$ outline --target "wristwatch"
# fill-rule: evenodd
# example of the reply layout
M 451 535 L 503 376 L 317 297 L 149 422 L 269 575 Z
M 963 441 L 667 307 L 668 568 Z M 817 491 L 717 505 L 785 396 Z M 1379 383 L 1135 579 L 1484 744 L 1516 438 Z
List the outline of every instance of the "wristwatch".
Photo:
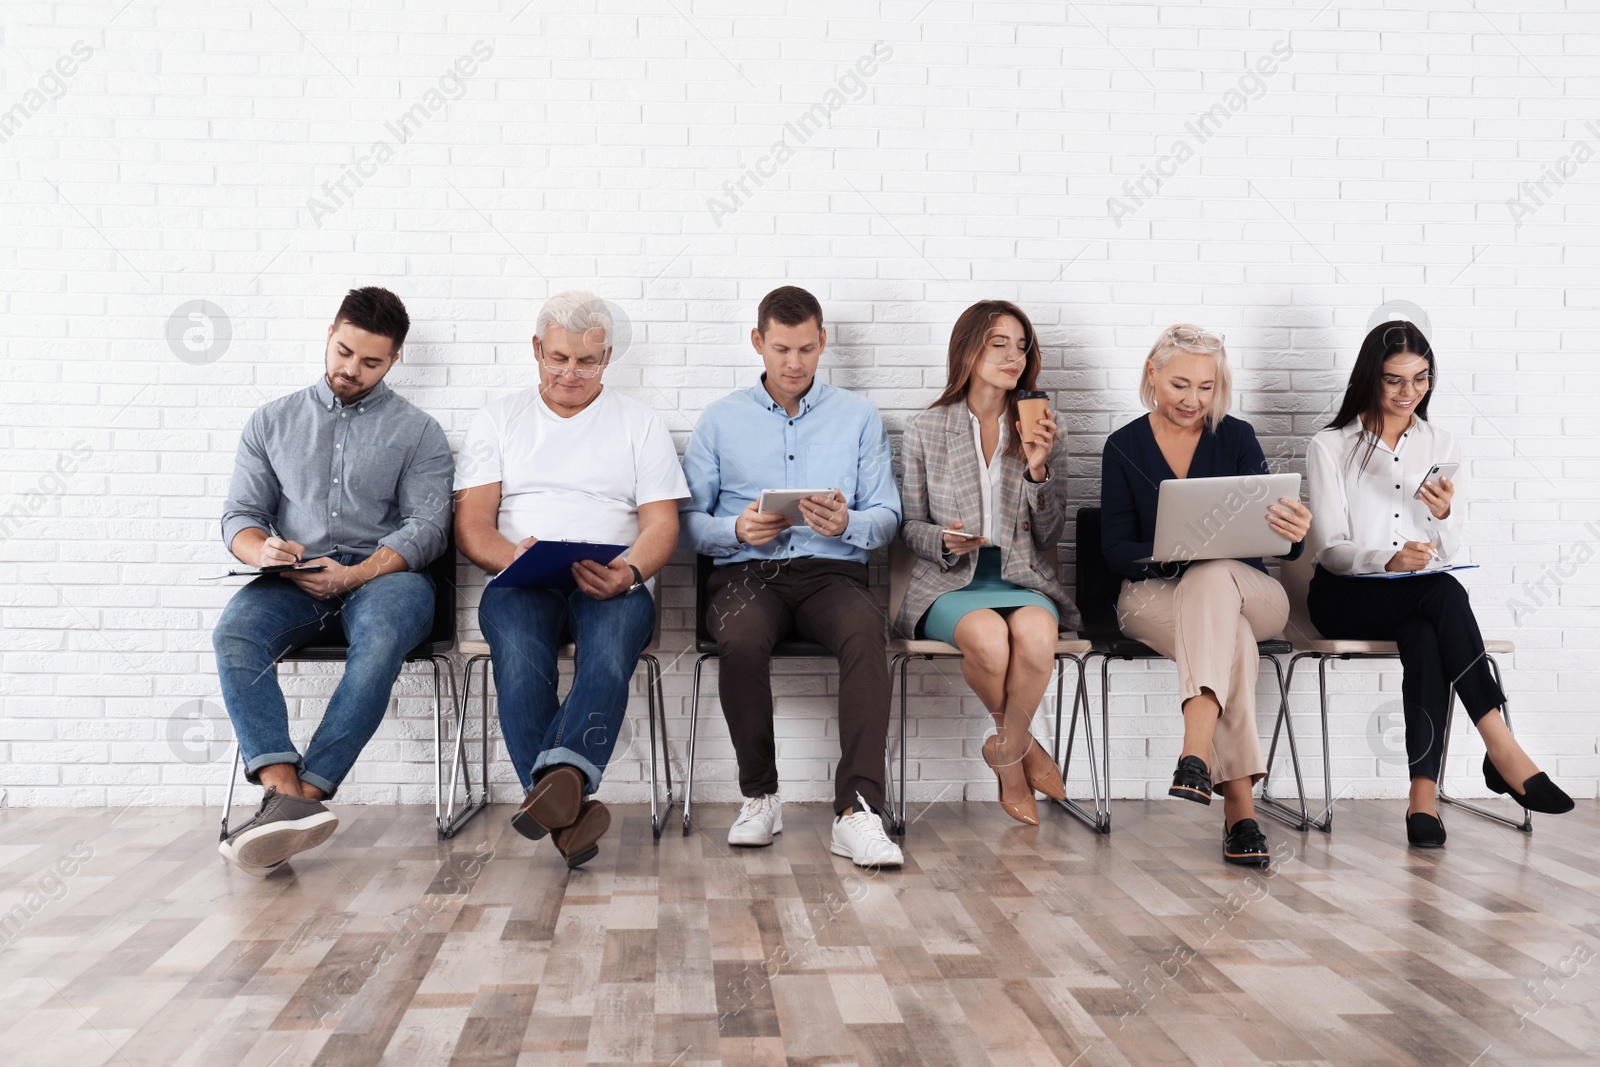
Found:
M 634 583 L 625 591 L 629 594 L 645 586 L 645 580 L 640 571 L 636 566 L 629 564 L 629 568 L 632 572 L 634 577 Z

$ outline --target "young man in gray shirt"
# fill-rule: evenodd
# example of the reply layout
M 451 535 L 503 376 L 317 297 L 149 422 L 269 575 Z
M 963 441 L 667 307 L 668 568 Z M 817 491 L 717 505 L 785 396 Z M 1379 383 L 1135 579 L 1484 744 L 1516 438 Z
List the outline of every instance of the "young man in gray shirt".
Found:
M 327 331 L 323 375 L 314 385 L 256 409 L 241 436 L 221 529 L 224 542 L 238 559 L 255 568 L 311 563 L 322 569 L 259 576 L 239 591 L 224 611 L 212 636 L 223 697 L 242 751 L 247 779 L 267 787 L 259 810 L 219 845 L 222 854 L 247 873 L 265 877 L 296 853 L 322 844 L 338 824 L 322 801 L 331 797 L 380 723 L 405 655 L 431 632 L 435 590 L 424 569 L 445 551 L 450 520 L 452 455 L 439 423 L 388 388 L 382 380 L 399 360 L 410 321 L 401 300 L 382 287 L 350 291 Z M 286 704 L 273 667 L 281 656 L 329 634 L 344 636 L 350 648 L 341 679 L 303 757 L 289 738 Z

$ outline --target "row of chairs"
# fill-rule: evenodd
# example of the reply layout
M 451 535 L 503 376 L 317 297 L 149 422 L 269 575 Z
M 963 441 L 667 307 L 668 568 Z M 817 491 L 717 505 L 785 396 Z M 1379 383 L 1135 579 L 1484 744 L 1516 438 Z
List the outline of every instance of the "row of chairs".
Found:
M 1267 813 L 1297 829 L 1332 831 L 1332 781 L 1326 671 L 1333 662 L 1356 659 L 1395 659 L 1399 654 L 1391 642 L 1326 640 L 1317 635 L 1305 613 L 1305 595 L 1313 564 L 1306 554 L 1281 570 L 1292 608 L 1288 638 L 1259 642 L 1258 654 L 1273 665 L 1280 699 L 1259 803 Z M 1122 635 L 1115 616 L 1120 579 L 1103 564 L 1099 508 L 1082 508 L 1077 511 L 1076 590 L 1084 626 L 1080 636 L 1060 638 L 1056 651 L 1053 755 L 1068 779 L 1081 731 L 1090 795 L 1082 801 L 1069 798 L 1056 804 L 1101 834 L 1111 831 L 1110 662 L 1161 659 L 1159 653 Z M 489 709 L 490 646 L 482 640 L 457 641 L 454 544 L 428 568 L 437 592 L 432 632 L 404 658 L 407 664 L 430 663 L 434 686 L 435 822 L 440 839 L 451 838 L 489 803 L 489 771 L 492 742 Z M 959 648 L 933 639 L 890 639 L 891 675 L 899 674 L 898 783 L 891 752 L 885 772 L 890 829 L 905 835 L 910 662 L 961 657 Z M 646 669 L 652 831 L 658 840 L 675 803 L 667 741 L 658 613 L 656 630 L 640 662 Z M 1296 667 L 1306 658 L 1318 664 L 1325 806 L 1319 816 L 1311 814 L 1288 699 Z M 692 798 L 703 668 L 718 652 L 706 622 L 707 585 L 714 566 L 707 556 L 696 560 L 695 652 L 682 827 L 685 836 L 692 828 Z M 890 550 L 889 619 L 895 617 L 904 598 L 914 561 L 910 552 L 897 538 Z M 279 662 L 340 662 L 349 650 L 336 634 L 284 656 Z M 1269 793 L 1281 736 L 1286 742 L 1298 800 L 1292 805 Z M 480 748 L 476 789 L 467 750 L 467 725 L 475 672 L 480 672 Z M 825 647 L 790 633 L 774 646 L 773 658 L 832 658 Z M 1531 833 L 1531 816 L 1514 820 L 1449 794 L 1441 780 L 1440 800 Z M 1087 683 L 1088 665 L 1100 658 L 1101 702 L 1098 754 Z M 1065 668 L 1069 661 L 1078 667 L 1072 714 L 1063 747 Z M 236 744 L 220 835 L 225 838 L 241 760 Z M 1515 651 L 1510 641 L 1489 641 L 1489 663 L 1499 679 L 1496 655 Z M 453 740 L 446 742 L 444 693 L 446 677 L 451 696 Z M 458 696 L 450 653 L 466 657 Z M 570 642 L 560 651 L 563 658 L 573 657 Z M 447 743 L 450 749 L 448 781 L 445 774 Z M 1290 656 L 1286 673 L 1279 656 Z

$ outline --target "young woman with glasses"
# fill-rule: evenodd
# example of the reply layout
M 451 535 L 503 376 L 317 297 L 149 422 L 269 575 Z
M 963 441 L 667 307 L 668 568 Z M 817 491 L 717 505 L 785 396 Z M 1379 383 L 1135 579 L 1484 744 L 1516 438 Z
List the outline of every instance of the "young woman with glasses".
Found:
M 1360 349 L 1338 415 L 1311 440 L 1308 457 L 1311 500 L 1319 519 L 1313 538 L 1317 564 L 1307 599 L 1311 621 L 1325 638 L 1395 641 L 1403 666 L 1402 694 L 1411 782 L 1406 824 L 1409 843 L 1424 848 L 1443 847 L 1446 835 L 1436 807 L 1446 719 L 1452 685 L 1487 745 L 1483 771 L 1488 786 L 1533 812 L 1560 813 L 1573 809 L 1573 800 L 1541 772 L 1511 734 L 1499 710 L 1506 699 L 1488 660 L 1466 590 L 1453 575 L 1419 573 L 1459 561 L 1463 510 L 1453 478 L 1441 475 L 1425 482 L 1435 464 L 1459 465 L 1461 451 L 1452 436 L 1428 422 L 1428 408 L 1436 378 L 1435 356 L 1427 338 L 1410 322 L 1390 321 L 1370 330 Z M 1414 575 L 1400 580 L 1379 580 L 1363 576 L 1388 573 Z

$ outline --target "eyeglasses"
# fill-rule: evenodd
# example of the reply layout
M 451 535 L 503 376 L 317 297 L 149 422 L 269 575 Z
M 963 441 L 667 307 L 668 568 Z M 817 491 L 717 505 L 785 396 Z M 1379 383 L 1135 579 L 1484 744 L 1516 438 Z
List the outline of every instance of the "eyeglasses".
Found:
M 1165 338 L 1179 347 L 1189 350 L 1215 351 L 1223 348 L 1224 334 L 1203 329 L 1184 326 L 1174 326 L 1166 332 Z
M 1425 371 L 1414 377 L 1409 379 L 1394 375 L 1385 374 L 1381 376 L 1382 383 L 1387 391 L 1397 393 L 1404 392 L 1406 385 L 1413 385 L 1418 392 L 1427 390 L 1431 383 L 1431 372 Z
M 573 374 L 579 379 L 592 379 L 601 373 L 602 359 L 588 359 L 555 361 L 545 358 L 539 362 L 552 376 L 561 377 L 569 373 Z

